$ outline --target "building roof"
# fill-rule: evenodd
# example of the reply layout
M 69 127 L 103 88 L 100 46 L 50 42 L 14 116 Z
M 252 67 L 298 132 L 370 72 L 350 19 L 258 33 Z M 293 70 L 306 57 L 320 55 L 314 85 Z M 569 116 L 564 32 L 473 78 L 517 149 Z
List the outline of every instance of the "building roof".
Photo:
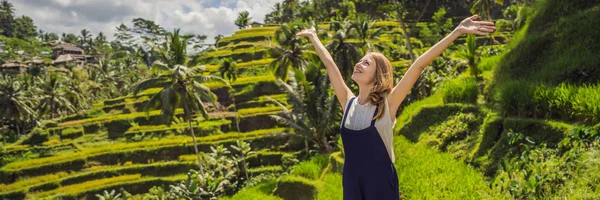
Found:
M 33 59 L 29 61 L 29 63 L 40 64 L 42 64 L 44 61 L 40 58 L 33 58 Z
M 28 66 L 20 63 L 6 63 L 0 66 L 4 68 L 20 67 L 26 67 Z
M 61 49 L 69 51 L 77 51 L 82 52 L 84 51 L 80 48 L 76 46 L 66 43 L 62 44 L 60 44 L 55 46 L 55 47 L 51 48 L 54 50 L 59 49 Z
M 60 63 L 69 62 L 75 60 L 77 60 L 70 54 L 64 54 L 66 55 L 61 55 L 53 61 L 53 64 Z

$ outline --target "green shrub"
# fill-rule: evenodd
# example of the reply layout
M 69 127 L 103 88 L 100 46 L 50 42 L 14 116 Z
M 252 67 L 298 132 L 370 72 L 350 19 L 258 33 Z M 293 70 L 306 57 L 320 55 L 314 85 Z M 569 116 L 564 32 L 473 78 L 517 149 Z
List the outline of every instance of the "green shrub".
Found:
M 98 133 L 102 126 L 100 123 L 90 123 L 92 124 L 87 124 L 83 125 L 83 127 L 85 134 L 91 134 Z
M 293 167 L 299 163 L 299 160 L 294 155 L 290 154 L 283 154 L 281 158 L 281 164 L 282 168 L 285 172 L 289 172 Z
M 510 145 L 509 142 L 514 136 L 517 133 L 532 140 L 537 145 L 543 144 L 550 148 L 556 148 L 561 140 L 573 129 L 573 126 L 565 123 L 547 120 L 518 118 L 513 118 L 509 117 L 503 121 L 502 126 L 503 131 L 491 149 L 487 152 L 486 156 L 482 157 L 478 162 L 486 175 L 494 175 L 498 168 L 500 161 L 520 147 L 519 145 Z
M 444 103 L 469 103 L 474 104 L 477 102 L 478 92 L 478 88 L 477 81 L 472 76 L 467 78 L 461 78 L 452 80 L 447 83 L 442 90 Z
M 16 142 L 19 144 L 37 145 L 41 145 L 44 142 L 48 141 L 49 134 L 48 134 L 47 130 L 40 128 L 34 128 L 27 136 L 27 137 L 20 142 Z
M 583 152 L 581 157 L 576 161 L 580 164 L 575 171 L 572 178 L 566 181 L 563 187 L 561 187 L 560 191 L 555 194 L 553 198 L 570 199 L 600 199 L 600 188 L 597 183 L 600 182 L 600 173 L 597 172 L 600 168 L 600 150 L 596 148 L 592 148 L 585 152 Z
M 72 139 L 77 138 L 82 136 L 84 132 L 84 129 L 80 127 L 70 127 L 63 130 L 62 129 L 61 135 L 61 139 Z
M 462 151 L 471 149 L 454 149 L 450 150 L 448 146 L 455 142 L 466 142 L 467 138 L 477 134 L 479 129 L 478 128 L 481 122 L 481 118 L 475 113 L 458 113 L 455 115 L 450 117 L 446 120 L 442 122 L 438 125 L 431 127 L 429 131 L 430 134 L 428 138 L 431 138 L 425 141 L 440 150 L 444 151 L 448 151 L 455 155 L 462 153 Z

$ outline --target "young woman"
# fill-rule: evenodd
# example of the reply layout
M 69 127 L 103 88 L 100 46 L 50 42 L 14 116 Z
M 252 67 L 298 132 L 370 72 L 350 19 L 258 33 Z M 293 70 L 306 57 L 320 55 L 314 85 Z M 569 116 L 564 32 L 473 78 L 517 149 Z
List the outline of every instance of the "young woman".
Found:
M 317 36 L 313 28 L 302 31 L 296 34 L 310 39 L 325 66 L 336 96 L 343 109 L 344 115 L 341 125 L 341 135 L 345 150 L 345 162 L 343 170 L 343 194 L 345 200 L 378 200 L 399 199 L 398 180 L 396 170 L 393 165 L 395 158 L 392 144 L 393 140 L 392 130 L 395 124 L 395 118 L 398 107 L 411 89 L 425 67 L 444 51 L 455 39 L 464 34 L 471 34 L 486 35 L 494 31 L 495 27 L 493 22 L 476 21 L 479 16 L 475 15 L 464 20 L 447 36 L 428 50 L 415 61 L 397 85 L 393 87 L 392 67 L 390 62 L 383 54 L 370 52 L 365 55 L 354 67 L 352 78 L 359 86 L 359 96 L 355 96 L 344 82 L 340 72 L 330 55 Z

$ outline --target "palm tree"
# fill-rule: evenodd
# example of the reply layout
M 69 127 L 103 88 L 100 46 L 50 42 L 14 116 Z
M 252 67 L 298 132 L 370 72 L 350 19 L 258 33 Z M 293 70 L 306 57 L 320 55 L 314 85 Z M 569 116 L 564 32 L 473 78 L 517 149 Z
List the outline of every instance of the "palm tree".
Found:
M 80 33 L 81 35 L 80 34 L 81 41 L 81 45 L 85 44 L 83 43 L 88 43 L 88 39 L 92 37 L 90 31 L 86 29 L 82 29 Z
M 371 20 L 367 17 L 363 16 L 359 17 L 357 21 L 350 27 L 354 29 L 355 29 L 358 37 L 362 42 L 362 45 L 365 50 L 372 50 L 376 49 L 380 50 L 383 49 L 383 46 L 372 43 L 373 40 L 377 40 L 383 32 L 385 28 L 381 27 L 375 28 L 374 24 L 376 20 Z
M 209 88 L 200 83 L 211 81 L 218 81 L 225 82 L 225 80 L 215 76 L 209 76 L 197 75 L 204 67 L 187 67 L 188 59 L 186 53 L 187 41 L 180 37 L 179 29 L 175 29 L 173 33 L 168 33 L 166 37 L 167 41 L 161 50 L 161 61 L 155 62 L 153 67 L 164 72 L 160 76 L 144 80 L 135 86 L 134 93 L 135 94 L 148 88 L 163 87 L 161 91 L 152 97 L 146 105 L 144 109 L 148 111 L 154 108 L 160 108 L 162 117 L 167 124 L 171 124 L 176 108 L 183 107 L 184 120 L 188 122 L 190 134 L 193 139 L 195 152 L 197 156 L 199 168 L 202 174 L 203 172 L 200 155 L 197 146 L 194 130 L 191 122 L 193 117 L 198 111 L 207 120 L 209 117 L 202 99 L 205 99 L 214 104 L 216 101 L 216 95 L 211 92 Z
M 473 34 L 469 34 L 466 39 L 465 44 L 465 48 L 458 55 L 459 57 L 467 60 L 471 75 L 472 74 L 478 81 L 479 79 L 479 75 L 480 73 L 478 68 L 477 67 L 477 61 L 476 48 L 477 50 L 476 42 L 476 38 Z
M 14 12 L 15 10 L 13 4 L 5 0 L 3 0 L 0 5 L 0 33 L 1 33 L 7 36 L 13 36 L 14 28 L 14 22 L 15 24 L 14 17 Z
M 288 78 L 288 73 L 291 67 L 294 69 L 302 69 L 310 62 L 302 55 L 310 52 L 306 50 L 305 40 L 301 38 L 296 36 L 295 34 L 303 29 L 302 26 L 295 24 L 290 25 L 286 24 L 282 24 L 280 28 L 276 30 L 275 35 L 275 39 L 280 46 L 272 46 L 271 49 L 276 57 L 274 61 L 270 63 L 270 69 L 274 72 L 275 76 L 284 80 L 285 82 Z
M 249 17 L 249 12 L 247 11 L 243 11 L 241 12 L 240 12 L 235 22 L 235 25 L 238 26 L 239 29 L 243 29 L 245 27 L 250 23 L 251 17 Z
M 95 69 L 92 73 L 94 77 L 93 80 L 102 84 L 105 86 L 105 90 L 109 97 L 112 97 L 116 95 L 121 95 L 126 94 L 127 87 L 127 83 L 120 77 L 123 75 L 128 75 L 125 73 L 123 73 L 123 69 L 118 65 L 115 65 L 113 61 L 104 60 L 106 61 L 101 61 L 91 69 Z
M 293 109 L 289 110 L 286 106 L 275 100 L 267 98 L 282 107 L 283 112 L 271 116 L 279 122 L 287 125 L 293 128 L 295 133 L 302 135 L 305 139 L 305 143 L 307 154 L 309 149 L 309 141 L 317 145 L 322 153 L 326 153 L 332 151 L 326 138 L 329 133 L 335 133 L 338 117 L 339 109 L 336 104 L 337 100 L 334 95 L 329 93 L 330 84 L 326 74 L 322 74 L 317 65 L 310 63 L 304 72 L 299 69 L 294 69 L 294 78 L 290 80 L 290 84 L 285 83 L 283 80 L 279 79 L 278 84 L 283 87 L 288 95 L 288 102 L 292 105 Z
M 352 27 L 352 21 L 346 20 L 342 21 L 333 21 L 330 25 L 330 29 L 335 31 L 334 35 L 329 36 L 334 39 L 329 43 L 325 45 L 327 49 L 332 52 L 334 60 L 340 69 L 342 75 L 347 82 L 351 79 L 351 75 L 353 70 L 353 66 L 357 63 L 361 55 L 360 50 L 357 44 L 347 41 L 350 39 L 355 38 L 357 34 Z
M 271 13 L 268 13 L 265 17 L 265 23 L 281 23 L 282 21 L 282 10 L 281 3 L 276 3 L 273 7 Z
M 74 73 L 69 73 L 70 77 L 70 81 L 65 82 L 65 86 L 66 88 L 65 92 L 67 100 L 72 104 L 75 109 L 82 110 L 88 108 L 89 104 L 88 103 L 88 99 L 86 98 L 85 97 L 80 80 L 78 80 Z
M 235 81 L 237 78 L 238 72 L 237 68 L 236 63 L 231 60 L 231 58 L 224 58 L 222 62 L 220 67 L 219 68 L 220 75 L 221 77 L 230 81 Z
M 3 113 L 2 121 L 6 121 L 10 120 L 13 121 L 17 131 L 17 135 L 20 135 L 20 131 L 19 124 L 25 119 L 34 114 L 31 104 L 30 99 L 26 95 L 25 88 L 20 80 L 14 79 L 8 75 L 4 76 L 0 75 L 0 113 Z M 6 146 L 6 136 L 3 136 L 4 140 L 3 140 Z
M 0 11 L 2 19 L 5 19 L 14 16 L 14 12 L 15 10 L 13 4 L 5 0 L 3 0 L 1 3 L 0 7 L 1 13 Z
M 74 112 L 74 107 L 68 99 L 66 89 L 64 85 L 65 79 L 61 74 L 57 73 L 52 73 L 48 75 L 47 74 L 46 79 L 40 79 L 38 87 L 40 91 L 39 98 L 39 105 L 35 108 L 39 111 L 40 115 L 48 114 L 49 112 L 50 118 L 55 118 L 59 113 L 59 115 L 66 112 Z
M 43 30 L 39 29 L 38 32 L 38 36 L 40 40 L 40 41 L 44 42 L 47 41 L 47 34 L 45 34 L 45 32 Z
M 99 32 L 97 36 L 96 37 L 95 42 L 94 42 L 96 46 L 101 46 L 106 43 L 106 36 L 102 33 L 104 32 Z

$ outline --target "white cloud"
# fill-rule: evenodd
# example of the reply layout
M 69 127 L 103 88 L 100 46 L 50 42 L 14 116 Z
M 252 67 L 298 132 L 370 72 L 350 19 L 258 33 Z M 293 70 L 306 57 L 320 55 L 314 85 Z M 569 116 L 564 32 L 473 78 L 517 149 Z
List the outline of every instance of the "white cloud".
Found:
M 116 26 L 123 23 L 132 28 L 131 20 L 140 17 L 146 19 L 153 20 L 169 31 L 180 27 L 184 33 L 205 34 L 210 38 L 207 42 L 213 42 L 216 34 L 228 35 L 233 34 L 237 29 L 234 22 L 239 12 L 247 10 L 254 21 L 263 22 L 266 14 L 271 11 L 274 4 L 283 0 L 160 0 L 33 0 L 11 1 L 15 6 L 17 15 L 31 16 L 38 28 L 48 32 L 54 32 L 60 35 L 62 32 L 78 34 L 83 29 L 88 29 L 95 35 L 102 30 L 109 39 L 112 39 Z

